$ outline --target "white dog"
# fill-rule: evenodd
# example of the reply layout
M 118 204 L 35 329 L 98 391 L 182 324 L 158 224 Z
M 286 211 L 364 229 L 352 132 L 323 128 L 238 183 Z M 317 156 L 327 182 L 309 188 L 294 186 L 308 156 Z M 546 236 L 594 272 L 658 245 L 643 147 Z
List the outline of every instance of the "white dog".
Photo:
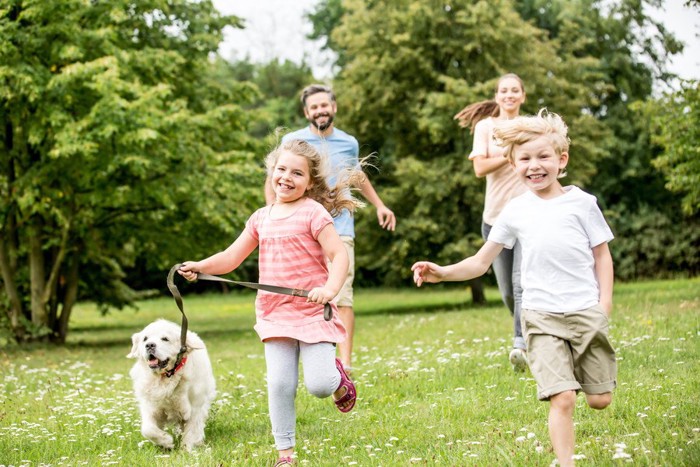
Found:
M 140 332 L 132 335 L 132 350 L 126 357 L 138 359 L 130 371 L 136 398 L 139 403 L 141 418 L 141 432 L 143 436 L 158 445 L 171 450 L 174 446 L 174 438 L 164 430 L 167 425 L 175 425 L 182 433 L 181 445 L 189 450 L 203 442 L 205 424 L 211 404 L 216 395 L 215 380 L 206 348 L 203 342 L 195 333 L 188 331 L 186 339 L 186 351 L 181 362 L 177 365 L 176 361 L 181 345 L 180 340 L 181 328 L 177 324 L 161 319 L 150 324 Z

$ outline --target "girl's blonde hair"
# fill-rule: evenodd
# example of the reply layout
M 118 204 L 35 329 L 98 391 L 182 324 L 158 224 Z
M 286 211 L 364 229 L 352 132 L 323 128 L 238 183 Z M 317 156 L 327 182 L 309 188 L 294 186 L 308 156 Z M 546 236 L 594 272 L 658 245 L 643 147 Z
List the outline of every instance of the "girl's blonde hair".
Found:
M 271 180 L 274 168 L 281 154 L 286 151 L 306 159 L 309 165 L 310 181 L 310 187 L 306 195 L 323 205 L 326 210 L 334 217 L 338 216 L 342 210 L 347 209 L 352 213 L 358 208 L 363 207 L 364 203 L 353 196 L 352 189 L 358 187 L 365 181 L 366 177 L 360 167 L 344 169 L 337 177 L 335 186 L 331 189 L 328 184 L 329 169 L 328 158 L 323 156 L 315 147 L 303 140 L 290 140 L 281 144 L 268 154 L 265 160 L 266 167 Z
M 514 161 L 514 148 L 544 135 L 548 137 L 555 151 L 559 155 L 569 151 L 570 140 L 568 136 L 568 129 L 562 118 L 558 114 L 550 112 L 545 108 L 541 108 L 536 116 L 523 116 L 508 120 L 498 121 L 494 127 L 493 135 L 498 145 L 504 148 L 504 155 L 512 165 Z M 566 176 L 566 172 L 563 168 L 559 175 L 560 178 Z
M 469 105 L 460 111 L 456 116 L 459 121 L 459 127 L 470 127 L 470 130 L 473 134 L 476 124 L 481 120 L 488 117 L 498 117 L 500 110 L 498 103 L 494 100 L 485 100 L 480 102 L 474 103 Z M 496 94 L 501 83 L 504 79 L 511 78 L 516 79 L 520 84 L 523 93 L 525 93 L 525 88 L 523 80 L 519 76 L 514 73 L 508 73 L 499 77 L 496 86 Z

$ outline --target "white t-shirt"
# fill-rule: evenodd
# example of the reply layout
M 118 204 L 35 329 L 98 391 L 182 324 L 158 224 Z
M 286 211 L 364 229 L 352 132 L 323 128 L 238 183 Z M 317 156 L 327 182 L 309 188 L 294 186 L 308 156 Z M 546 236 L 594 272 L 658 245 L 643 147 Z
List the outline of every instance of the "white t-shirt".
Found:
M 512 248 L 516 240 L 522 245 L 521 279 L 523 288 L 522 305 L 524 309 L 552 312 L 568 312 L 590 308 L 599 302 L 599 288 L 595 272 L 592 248 L 613 239 L 613 234 L 597 205 L 596 198 L 574 186 L 566 186 L 564 194 L 552 199 L 544 200 L 529 191 L 509 202 L 496 221 L 487 240 L 502 244 L 507 248 Z

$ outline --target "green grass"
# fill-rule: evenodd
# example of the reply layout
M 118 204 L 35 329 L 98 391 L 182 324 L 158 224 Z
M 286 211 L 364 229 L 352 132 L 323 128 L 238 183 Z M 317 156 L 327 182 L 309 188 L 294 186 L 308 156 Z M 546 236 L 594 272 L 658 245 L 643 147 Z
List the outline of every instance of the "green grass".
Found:
M 536 401 L 535 384 L 529 374 L 514 375 L 507 361 L 511 338 L 511 321 L 494 288 L 487 290 L 489 307 L 470 306 L 467 290 L 432 287 L 416 290 L 358 291 L 355 375 L 360 400 L 348 416 L 337 411 L 331 401 L 310 397 L 301 385 L 297 399 L 297 453 L 300 465 L 317 466 L 344 465 L 380 466 L 411 465 L 548 466 L 554 458 L 547 431 L 548 404 Z M 0 465 L 56 465 L 193 466 L 271 465 L 276 457 L 267 414 L 263 348 L 253 330 L 253 295 L 233 293 L 225 296 L 185 296 L 185 305 L 191 327 L 207 344 L 217 380 L 218 395 L 208 423 L 206 445 L 192 453 L 176 450 L 168 453 L 143 440 L 139 432 L 139 417 L 128 374 L 133 361 L 126 358 L 131 335 L 159 316 L 178 322 L 181 318 L 172 298 L 165 297 L 140 303 L 138 311 L 128 310 L 101 317 L 90 304 L 80 304 L 72 320 L 68 345 L 61 347 L 0 348 Z M 611 334 L 619 359 L 618 385 L 612 406 L 602 412 L 589 409 L 580 395 L 575 416 L 579 465 L 619 465 L 631 461 L 635 465 L 700 465 L 700 279 L 616 285 Z

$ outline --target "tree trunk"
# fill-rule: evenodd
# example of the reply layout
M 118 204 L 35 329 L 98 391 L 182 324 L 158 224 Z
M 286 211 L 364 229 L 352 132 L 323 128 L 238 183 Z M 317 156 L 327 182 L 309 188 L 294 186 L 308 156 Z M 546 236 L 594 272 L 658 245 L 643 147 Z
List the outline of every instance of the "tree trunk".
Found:
M 61 344 L 65 343 L 69 329 L 68 324 L 72 309 L 77 300 L 79 279 L 78 274 L 78 261 L 75 257 L 70 263 L 67 275 L 65 278 L 65 292 L 61 309 L 61 313 L 56 322 L 56 326 L 54 330 L 54 338 L 56 343 Z
M 469 280 L 468 283 L 471 288 L 472 298 L 473 303 L 480 305 L 485 305 L 486 301 L 483 284 L 480 278 L 474 278 L 476 279 Z
M 45 280 L 44 258 L 42 245 L 39 232 L 37 228 L 30 228 L 28 237 L 29 247 L 30 282 L 31 300 L 31 320 L 34 325 L 38 327 L 44 327 L 48 325 L 48 317 L 46 305 L 43 299 L 46 285 Z
M 7 240 L 4 236 L 0 236 L 0 275 L 3 281 L 9 302 L 8 316 L 12 333 L 19 340 L 23 340 L 25 332 L 24 327 L 20 324 L 20 319 L 22 315 L 22 307 L 11 264 Z

